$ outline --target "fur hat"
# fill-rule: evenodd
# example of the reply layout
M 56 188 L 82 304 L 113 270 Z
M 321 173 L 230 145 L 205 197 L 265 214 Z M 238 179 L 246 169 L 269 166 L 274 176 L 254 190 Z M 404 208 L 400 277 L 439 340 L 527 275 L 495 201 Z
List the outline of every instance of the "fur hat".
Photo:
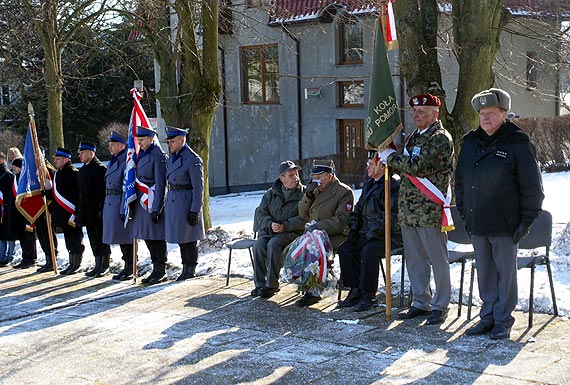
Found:
M 436 96 L 431 94 L 420 94 L 410 98 L 409 103 L 410 107 L 419 106 L 431 106 L 440 107 L 441 103 L 440 99 Z
M 480 109 L 488 107 L 499 107 L 505 111 L 509 111 L 511 106 L 511 98 L 509 94 L 505 91 L 501 89 L 495 88 L 490 88 L 492 89 L 482 91 L 474 96 L 471 101 L 473 107 L 476 112 L 479 112 Z

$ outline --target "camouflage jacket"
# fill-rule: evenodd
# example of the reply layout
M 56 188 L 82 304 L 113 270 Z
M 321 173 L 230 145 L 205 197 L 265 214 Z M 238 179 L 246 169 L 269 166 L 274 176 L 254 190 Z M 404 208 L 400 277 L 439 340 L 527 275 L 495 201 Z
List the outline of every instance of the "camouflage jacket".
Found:
M 402 180 L 399 195 L 399 222 L 401 226 L 434 227 L 440 227 L 442 222 L 442 206 L 433 202 L 411 183 L 406 174 L 413 176 L 426 178 L 433 183 L 445 196 L 453 173 L 453 145 L 451 136 L 448 131 L 444 129 L 439 119 L 421 135 L 416 135 L 409 140 L 406 146 L 409 156 L 395 153 L 389 156 L 387 163 L 389 167 L 400 172 Z

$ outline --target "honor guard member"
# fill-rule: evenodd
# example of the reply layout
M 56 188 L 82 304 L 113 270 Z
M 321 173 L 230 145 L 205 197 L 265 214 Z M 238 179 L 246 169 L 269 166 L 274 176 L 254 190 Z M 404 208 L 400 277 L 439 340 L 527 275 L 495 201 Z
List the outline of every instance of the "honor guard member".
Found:
M 479 115 L 480 123 L 478 127 L 464 135 L 455 175 L 455 190 L 457 207 L 470 234 L 475 253 L 479 291 L 483 303 L 478 324 L 466 330 L 467 335 L 490 334 L 491 339 L 505 339 L 510 337 L 510 332 L 515 320 L 512 314 L 518 302 L 517 277 L 517 247 L 521 239 L 527 235 L 534 220 L 540 211 L 544 197 L 542 181 L 535 148 L 528 135 L 507 117 L 511 104 L 511 96 L 503 89 L 491 88 L 475 95 L 472 99 L 472 106 Z
M 45 211 L 35 221 L 34 225 L 39 243 L 45 255 L 46 263 L 35 271 L 41 273 L 53 271 L 53 264 L 51 256 L 51 247 L 50 245 L 47 219 Z M 45 168 L 40 166 L 39 172 L 45 172 L 45 189 L 52 188 L 52 184 L 55 168 L 45 158 Z M 58 247 L 57 236 L 52 237 L 55 256 L 56 261 L 58 256 Z M 55 203 L 54 201 L 46 198 L 49 211 L 53 216 L 53 212 Z M 40 151 L 42 152 L 42 156 L 45 156 L 45 148 L 40 147 Z M 56 233 L 53 225 L 53 221 L 51 221 L 52 229 L 52 233 Z
M 168 189 L 165 208 L 166 228 L 166 242 L 179 244 L 183 269 L 177 281 L 194 278 L 198 255 L 197 241 L 205 238 L 202 209 L 203 205 L 204 181 L 203 162 L 199 155 L 186 144 L 186 136 L 189 130 L 167 126 L 167 142 L 171 155 L 166 162 Z
M 105 178 L 106 168 L 95 155 L 96 149 L 94 144 L 86 142 L 80 142 L 78 150 L 78 155 L 83 165 L 79 170 L 79 202 L 77 210 L 77 218 L 78 224 L 86 228 L 91 247 L 95 260 L 95 265 L 93 269 L 84 274 L 88 277 L 98 277 L 108 274 L 109 268 L 111 250 L 109 246 L 102 241 L 103 231 L 103 209 L 105 197 Z
M 46 189 L 46 198 L 54 200 L 52 223 L 57 232 L 63 232 L 65 242 L 69 255 L 69 263 L 68 267 L 59 273 L 65 275 L 73 274 L 78 270 L 81 264 L 84 247 L 82 242 L 83 236 L 82 228 L 76 224 L 76 207 L 79 197 L 79 172 L 71 163 L 72 152 L 62 147 L 58 147 L 54 155 L 54 165 L 56 169 L 53 179 L 51 189 Z
M 9 242 L 13 242 L 8 237 L 8 215 L 9 207 L 12 191 L 14 176 L 7 166 L 7 161 L 6 154 L 0 151 L 0 267 L 3 267 L 10 263 L 12 259 L 12 255 L 8 253 L 9 249 Z
M 441 103 L 438 97 L 430 94 L 413 96 L 408 103 L 413 109 L 413 118 L 416 129 L 406 142 L 402 153 L 400 154 L 389 148 L 379 154 L 383 163 L 400 172 L 401 178 L 401 186 L 399 194 L 399 218 L 406 257 L 405 259 L 413 293 L 413 302 L 410 308 L 398 314 L 398 319 L 409 319 L 428 314 L 427 325 L 433 325 L 441 323 L 446 319 L 451 295 L 450 269 L 448 261 L 447 238 L 446 229 L 451 220 L 443 209 L 451 199 L 451 188 L 450 183 L 453 172 L 453 144 L 451 136 L 444 128 L 438 117 Z M 430 279 L 432 268 L 436 289 L 432 299 Z M 445 197 L 440 201 L 436 196 Z M 429 190 L 431 194 L 423 193 Z
M 125 214 L 123 213 L 124 197 L 123 186 L 126 163 L 126 140 L 119 133 L 112 131 L 108 139 L 108 147 L 109 151 L 112 156 L 108 164 L 105 176 L 105 189 L 106 193 L 103 211 L 103 242 L 109 245 L 115 244 L 119 244 L 122 254 L 122 258 L 124 262 L 124 269 L 112 277 L 115 280 L 119 280 L 123 281 L 132 278 L 133 272 L 133 250 L 134 252 L 132 221 L 128 221 L 125 228 Z
M 162 211 L 164 206 L 166 182 L 166 155 L 162 149 L 153 142 L 157 132 L 149 128 L 137 126 L 137 139 L 140 149 L 137 159 L 136 176 L 136 188 L 139 205 L 133 205 L 133 226 L 135 238 L 144 240 L 150 252 L 153 265 L 153 270 L 147 278 L 142 279 L 142 283 L 152 285 L 166 280 L 167 245 L 165 239 L 165 221 Z

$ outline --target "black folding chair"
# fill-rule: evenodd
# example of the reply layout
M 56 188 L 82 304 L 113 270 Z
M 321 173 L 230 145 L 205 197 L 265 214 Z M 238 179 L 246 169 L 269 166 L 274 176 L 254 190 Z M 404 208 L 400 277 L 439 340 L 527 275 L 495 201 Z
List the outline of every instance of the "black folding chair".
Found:
M 253 258 L 252 247 L 256 244 L 257 240 L 257 234 L 259 230 L 259 224 L 257 223 L 255 213 L 254 215 L 254 224 L 253 229 L 254 233 L 252 238 L 244 238 L 233 240 L 225 245 L 229 250 L 228 264 L 226 282 L 226 286 L 230 285 L 229 284 L 232 255 L 232 250 L 248 250 L 252 266 L 254 265 Z
M 558 317 L 558 311 L 557 307 L 552 273 L 549 256 L 549 252 L 551 244 L 552 234 L 552 216 L 547 210 L 542 210 L 531 226 L 529 234 L 519 242 L 519 249 L 524 250 L 535 249 L 545 247 L 545 253 L 533 256 L 525 257 L 517 257 L 517 270 L 527 268 L 531 269 L 529 301 L 529 318 L 528 327 L 531 328 L 533 324 L 534 304 L 534 277 L 535 267 L 539 265 L 545 265 L 547 270 L 550 285 L 554 315 Z M 468 317 L 470 319 L 471 313 L 472 295 L 470 294 Z M 471 279 L 470 288 L 471 294 L 473 287 L 473 270 Z
M 461 270 L 459 294 L 458 301 L 458 317 L 461 317 L 462 307 L 465 271 L 466 261 L 474 259 L 474 252 L 472 246 L 471 249 L 467 251 L 448 250 L 449 259 L 448 260 L 449 264 L 460 263 L 461 265 Z M 463 221 L 456 206 L 451 206 L 451 210 L 452 218 L 454 223 L 455 229 L 447 233 L 448 240 L 458 244 L 471 245 L 471 238 L 465 228 Z

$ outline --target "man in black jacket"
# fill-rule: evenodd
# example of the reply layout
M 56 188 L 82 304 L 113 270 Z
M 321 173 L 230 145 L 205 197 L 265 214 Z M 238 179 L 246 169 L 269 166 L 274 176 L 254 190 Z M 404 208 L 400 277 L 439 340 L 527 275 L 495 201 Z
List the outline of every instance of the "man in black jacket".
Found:
M 480 126 L 464 136 L 455 176 L 455 190 L 457 207 L 472 238 L 477 266 L 479 291 L 483 304 L 480 314 L 480 322 L 466 331 L 467 336 L 491 333 L 492 340 L 509 338 L 514 319 L 511 314 L 518 302 L 516 257 L 518 242 L 528 234 L 529 228 L 541 209 L 543 198 L 542 182 L 534 147 L 527 134 L 506 118 L 511 102 L 509 94 L 501 89 L 492 88 L 475 95 L 472 100 L 473 108 L 479 113 Z
M 69 263 L 68 267 L 59 273 L 65 275 L 73 274 L 80 268 L 84 246 L 82 242 L 83 238 L 82 228 L 76 224 L 76 213 L 75 211 L 78 200 L 79 191 L 78 182 L 78 171 L 71 163 L 71 151 L 65 148 L 57 147 L 53 160 L 56 171 L 53 178 L 53 184 L 52 188 L 46 190 L 46 198 L 55 201 L 52 220 L 55 227 L 59 232 L 63 232 L 65 242 L 69 255 Z
M 349 217 L 349 231 L 348 240 L 341 244 L 338 250 L 340 261 L 343 284 L 351 289 L 346 299 L 338 303 L 338 307 L 350 307 L 355 305 L 355 311 L 366 311 L 377 304 L 376 294 L 378 286 L 379 263 L 385 252 L 385 190 L 384 177 L 385 167 L 373 151 L 373 158 L 368 160 L 367 165 L 368 178 L 362 189 L 361 195 L 353 211 Z M 390 183 L 391 225 L 391 248 L 402 247 L 402 239 L 399 225 L 397 221 L 398 209 L 399 179 L 392 177 Z
M 78 220 L 78 224 L 86 227 L 91 247 L 95 260 L 95 265 L 93 269 L 84 274 L 88 277 L 101 277 L 109 272 L 110 255 L 111 253 L 110 246 L 102 242 L 103 232 L 103 209 L 105 198 L 105 178 L 106 168 L 95 155 L 96 148 L 93 144 L 86 142 L 80 142 L 78 151 L 79 157 L 83 165 L 79 170 L 79 198 L 77 214 Z

